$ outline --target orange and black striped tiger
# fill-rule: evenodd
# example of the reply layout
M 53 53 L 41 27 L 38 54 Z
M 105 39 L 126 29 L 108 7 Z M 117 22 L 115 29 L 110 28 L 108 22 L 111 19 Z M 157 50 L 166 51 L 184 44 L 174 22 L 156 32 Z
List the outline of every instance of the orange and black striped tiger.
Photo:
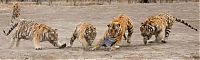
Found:
M 110 51 L 117 50 L 115 49 L 120 47 L 119 45 L 123 37 L 125 41 L 126 39 L 126 41 L 129 45 L 131 43 L 130 40 L 133 32 L 134 26 L 133 27 L 133 22 L 128 16 L 124 14 L 120 14 L 118 17 L 113 19 L 111 23 L 107 25 L 108 28 L 104 34 L 104 35 L 99 41 L 92 49 L 91 47 L 91 50 L 95 50 L 101 47 L 102 46 L 109 47 L 110 49 Z M 125 35 L 126 31 L 128 31 L 128 35 L 127 36 Z
M 69 45 L 66 47 L 71 47 L 73 44 L 75 40 L 76 39 L 77 39 L 81 42 L 83 47 L 85 50 L 89 50 L 89 49 L 91 46 L 96 36 L 97 32 L 96 31 L 96 26 L 95 28 L 93 24 L 92 26 L 92 24 L 88 22 L 83 22 L 85 23 L 79 23 L 81 24 L 77 25 L 75 29 L 72 37 L 71 38 Z
M 49 41 L 50 43 L 56 47 L 62 48 L 66 47 L 66 44 L 63 44 L 61 45 L 58 40 L 58 36 L 57 29 L 53 29 L 50 27 L 44 24 L 39 24 L 32 21 L 21 20 L 17 23 L 13 24 L 13 25 L 8 31 L 7 33 L 4 29 L 3 32 L 4 32 L 6 36 L 10 34 L 14 29 L 15 31 L 12 36 L 11 43 L 11 44 L 9 48 L 12 48 L 15 44 L 16 48 L 18 46 L 21 39 L 25 39 L 27 40 L 32 39 L 33 42 L 36 50 L 40 50 L 42 49 L 40 45 L 40 42 L 45 41 Z
M 184 21 L 180 19 L 170 15 L 166 13 L 161 13 L 155 16 L 152 16 L 148 18 L 147 19 L 145 22 L 141 23 L 140 29 L 141 33 L 142 37 L 143 35 L 143 40 L 145 45 L 147 44 L 147 40 L 149 40 L 154 34 L 156 38 L 155 41 L 151 41 L 151 43 L 154 42 L 161 42 L 166 43 L 165 39 L 166 40 L 169 36 L 170 31 L 171 33 L 171 29 L 175 21 L 178 22 L 182 23 L 187 26 L 196 31 L 198 31 L 198 30 L 190 25 Z

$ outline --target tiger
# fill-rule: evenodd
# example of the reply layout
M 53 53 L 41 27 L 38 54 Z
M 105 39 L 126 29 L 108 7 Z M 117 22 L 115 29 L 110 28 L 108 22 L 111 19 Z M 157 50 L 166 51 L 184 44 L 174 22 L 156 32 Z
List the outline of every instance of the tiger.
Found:
M 12 35 L 11 44 L 9 48 L 13 48 L 14 46 L 14 44 L 17 48 L 19 44 L 21 39 L 29 40 L 32 39 L 35 49 L 36 50 L 42 50 L 41 45 L 40 47 L 40 42 L 47 41 L 49 41 L 53 46 L 57 47 L 62 48 L 66 47 L 66 44 L 60 44 L 60 42 L 58 40 L 58 36 L 57 29 L 53 29 L 50 27 L 44 24 L 40 24 L 33 21 L 21 20 L 19 22 L 14 24 L 9 30 L 7 33 L 4 29 L 3 31 L 6 36 L 8 36 L 15 28 L 15 32 Z
M 169 35 L 169 34 L 171 31 L 172 25 L 173 27 L 174 22 L 179 22 L 187 26 L 196 31 L 198 31 L 198 30 L 187 23 L 185 21 L 171 15 L 167 13 L 158 13 L 160 14 L 153 16 L 149 16 L 151 17 L 147 18 L 145 22 L 142 22 L 140 28 L 142 38 L 143 36 L 143 41 L 145 45 L 147 44 L 147 40 L 149 40 L 154 34 L 156 38 L 155 41 L 151 41 L 148 43 L 153 43 L 155 42 L 160 43 L 160 42 L 164 43 L 168 43 L 164 40 L 168 39 Z
M 108 28 L 104 34 L 102 38 L 101 37 L 97 44 L 94 45 L 91 49 L 91 50 L 95 50 L 101 47 L 101 46 L 108 47 L 110 51 L 113 51 L 120 47 L 119 45 L 123 37 L 125 41 L 126 39 L 126 41 L 129 45 L 131 43 L 130 40 L 133 33 L 134 25 L 133 27 L 133 22 L 128 16 L 124 14 L 120 14 L 118 17 L 113 19 L 111 23 L 107 25 Z M 126 31 L 128 31 L 128 35 L 126 37 Z
M 12 13 L 11 20 L 11 24 L 17 23 L 19 20 L 20 14 L 21 16 L 20 10 L 21 12 L 21 8 L 19 3 L 15 3 L 12 8 Z
M 73 35 L 70 40 L 70 42 L 67 47 L 71 47 L 73 44 L 75 40 L 75 39 L 79 38 L 78 39 L 82 44 L 84 50 L 89 50 L 90 46 L 91 47 L 94 40 L 96 36 L 97 32 L 96 31 L 96 26 L 95 28 L 93 24 L 92 26 L 92 24 L 88 22 L 83 22 L 85 23 L 81 23 L 77 25 L 74 31 Z

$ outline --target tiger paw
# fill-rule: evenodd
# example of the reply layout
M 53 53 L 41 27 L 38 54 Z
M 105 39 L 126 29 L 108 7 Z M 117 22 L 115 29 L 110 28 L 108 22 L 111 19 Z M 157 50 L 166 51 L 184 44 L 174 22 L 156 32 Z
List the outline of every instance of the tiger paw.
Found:
M 89 51 L 93 51 L 97 49 L 95 48 L 90 48 Z
M 42 48 L 35 48 L 35 50 L 42 50 Z
M 66 46 L 66 44 L 64 44 L 60 46 L 59 49 L 65 48 Z
M 163 43 L 167 43 L 167 42 L 163 40 L 164 41 L 160 41 Z
M 127 42 L 129 45 L 131 43 L 128 39 Z
M 130 38 L 129 39 L 128 37 L 126 42 L 130 44 L 131 43 Z
M 157 41 L 150 41 L 147 43 L 155 43 Z
M 73 45 L 68 44 L 66 47 L 69 48 Z
M 121 47 L 119 46 L 115 46 L 115 48 L 119 49 Z

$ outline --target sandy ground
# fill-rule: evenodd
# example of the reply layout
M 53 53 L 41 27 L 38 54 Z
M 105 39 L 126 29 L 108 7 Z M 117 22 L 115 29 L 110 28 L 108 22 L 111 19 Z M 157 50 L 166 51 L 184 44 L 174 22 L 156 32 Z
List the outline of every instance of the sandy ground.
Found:
M 128 59 L 132 60 L 141 59 L 194 59 L 200 59 L 200 54 L 199 49 L 200 45 L 199 36 L 199 31 L 195 31 L 180 23 L 175 23 L 173 27 L 169 38 L 166 44 L 148 44 L 146 47 L 143 43 L 142 37 L 141 37 L 139 29 L 140 23 L 145 20 L 149 16 L 155 15 L 161 12 L 167 12 L 175 16 L 184 20 L 189 23 L 196 28 L 200 28 L 199 25 L 200 17 L 199 15 L 200 9 L 199 3 L 168 3 L 158 4 L 152 3 L 150 4 L 129 4 L 131 5 L 123 4 L 109 5 L 105 5 L 81 6 L 46 6 L 42 5 L 38 6 L 22 6 L 21 17 L 23 19 L 30 19 L 35 21 L 39 23 L 43 23 L 58 29 L 59 36 L 59 40 L 63 43 L 67 42 L 68 43 L 71 37 L 76 25 L 82 22 L 90 22 L 97 27 L 97 36 L 95 42 L 102 36 L 106 29 L 106 25 L 111 22 L 112 19 L 120 14 L 127 14 L 134 22 L 135 28 L 132 37 L 131 41 L 131 45 L 127 46 L 127 44 L 123 39 L 121 44 L 121 48 L 115 51 L 106 51 L 102 48 L 98 50 L 94 51 L 85 51 L 81 48 L 82 46 L 77 39 L 72 48 L 58 49 L 54 47 L 48 42 L 42 42 L 41 44 L 44 50 L 35 51 L 32 41 L 28 40 L 21 40 L 19 47 L 14 48 L 12 49 L 8 49 L 9 43 L 11 36 L 5 36 L 2 32 L 0 35 L 0 59 L 100 59 L 98 60 L 107 59 Z M 4 29 L 9 29 L 9 24 L 11 13 L 11 5 L 0 5 L 0 32 Z M 154 41 L 154 38 L 150 39 Z

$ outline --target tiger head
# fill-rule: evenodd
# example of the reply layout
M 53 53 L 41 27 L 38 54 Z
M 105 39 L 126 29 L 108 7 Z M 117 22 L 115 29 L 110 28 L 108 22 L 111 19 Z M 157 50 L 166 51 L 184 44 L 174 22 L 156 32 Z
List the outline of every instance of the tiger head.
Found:
M 85 32 L 85 36 L 83 37 L 85 37 L 87 42 L 88 42 L 89 46 L 91 46 L 96 36 L 96 28 L 93 26 L 89 26 L 91 27 L 86 28 Z
M 16 14 L 16 17 L 19 17 L 20 13 L 20 4 L 19 3 L 15 3 L 13 7 L 13 11 L 15 12 L 12 13 Z
M 59 46 L 57 45 L 58 41 L 58 36 L 57 29 L 49 29 L 46 36 L 48 37 L 49 42 L 55 46 Z
M 66 44 L 63 44 L 61 45 L 58 40 L 58 36 L 57 29 L 49 29 L 48 33 L 47 34 L 49 38 L 49 42 L 56 47 L 62 48 L 66 47 Z
M 115 38 L 120 35 L 121 28 L 120 27 L 120 23 L 118 22 L 112 22 L 112 23 L 107 25 L 108 27 L 108 33 L 109 37 L 114 38 Z
M 147 39 L 148 41 L 154 33 L 156 29 L 155 27 L 150 24 L 148 24 L 145 22 L 146 23 L 141 23 L 140 29 L 142 37 L 144 37 L 143 42 L 144 40 L 145 45 L 147 43 Z

